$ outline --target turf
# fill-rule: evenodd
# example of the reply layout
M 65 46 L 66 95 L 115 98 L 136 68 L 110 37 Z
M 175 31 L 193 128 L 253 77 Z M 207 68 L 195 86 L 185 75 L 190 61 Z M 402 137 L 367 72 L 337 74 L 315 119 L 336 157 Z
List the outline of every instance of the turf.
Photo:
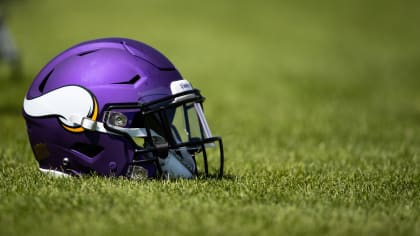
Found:
M 23 55 L 24 77 L 7 79 L 8 71 L 3 65 L 0 71 L 0 235 L 300 235 L 420 235 L 420 227 L 420 55 L 418 23 L 420 19 L 420 4 L 413 1 L 189 1 L 79 1 L 16 1 L 8 7 L 9 24 Z M 223 137 L 226 155 L 226 177 L 221 180 L 206 178 L 170 181 L 136 181 L 97 177 L 54 179 L 39 174 L 27 140 L 24 122 L 21 116 L 21 102 L 32 79 L 43 65 L 58 52 L 80 41 L 105 36 L 120 36 L 138 39 L 154 46 L 170 58 L 181 72 L 208 98 L 205 104 L 206 114 L 213 132 Z

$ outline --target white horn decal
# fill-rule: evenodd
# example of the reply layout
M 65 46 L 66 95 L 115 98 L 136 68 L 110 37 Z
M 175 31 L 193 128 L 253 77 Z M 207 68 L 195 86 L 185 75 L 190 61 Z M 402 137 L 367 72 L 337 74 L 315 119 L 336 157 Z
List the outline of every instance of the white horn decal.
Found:
M 81 132 L 85 129 L 78 124 L 71 122 L 70 116 L 77 115 L 81 117 L 88 117 L 95 121 L 98 115 L 98 107 L 95 97 L 87 90 L 78 86 L 65 86 L 49 92 L 41 96 L 31 99 L 27 99 L 25 96 L 23 107 L 25 113 L 30 116 L 36 117 L 57 116 L 64 128 L 72 132 Z

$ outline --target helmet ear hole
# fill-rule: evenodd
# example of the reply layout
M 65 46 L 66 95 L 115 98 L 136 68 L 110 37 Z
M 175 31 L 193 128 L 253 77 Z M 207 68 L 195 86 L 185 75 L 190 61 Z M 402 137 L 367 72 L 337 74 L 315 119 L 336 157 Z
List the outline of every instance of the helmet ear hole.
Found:
M 136 144 L 137 145 L 141 147 L 144 147 L 145 145 L 145 138 L 141 137 L 133 137 L 133 140 Z
M 93 158 L 105 149 L 103 147 L 92 144 L 83 143 L 77 142 L 72 145 L 71 148 L 73 150 L 83 154 L 91 158 Z

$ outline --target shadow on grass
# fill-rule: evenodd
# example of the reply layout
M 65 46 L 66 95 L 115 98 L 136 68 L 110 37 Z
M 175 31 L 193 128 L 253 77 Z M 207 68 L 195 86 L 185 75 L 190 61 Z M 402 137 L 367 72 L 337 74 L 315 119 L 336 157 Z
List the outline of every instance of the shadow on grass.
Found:
M 129 181 L 149 181 L 160 182 L 164 181 L 175 182 L 181 180 L 192 181 L 196 180 L 203 181 L 232 181 L 236 180 L 241 177 L 233 175 L 229 174 L 225 175 L 222 177 L 220 177 L 216 174 L 211 174 L 207 175 L 201 174 L 195 178 L 188 179 L 180 178 L 171 179 L 167 179 L 163 177 L 158 178 L 142 179 L 131 179 L 127 177 L 123 176 L 102 176 L 92 172 L 93 173 L 81 175 L 75 175 L 72 177 L 79 178 L 101 178 L 109 180 L 123 179 Z
M 209 174 L 207 175 L 203 174 L 199 174 L 196 178 L 186 179 L 184 180 L 201 180 L 205 181 L 210 180 L 219 181 L 217 180 L 223 181 L 221 180 L 228 181 L 233 181 L 236 179 L 238 179 L 238 176 L 230 175 L 231 174 L 224 175 L 221 178 L 219 175 L 215 174 Z M 167 179 L 163 177 L 159 177 L 161 178 L 155 178 L 150 180 L 155 181 L 169 181 L 174 182 L 180 179 Z

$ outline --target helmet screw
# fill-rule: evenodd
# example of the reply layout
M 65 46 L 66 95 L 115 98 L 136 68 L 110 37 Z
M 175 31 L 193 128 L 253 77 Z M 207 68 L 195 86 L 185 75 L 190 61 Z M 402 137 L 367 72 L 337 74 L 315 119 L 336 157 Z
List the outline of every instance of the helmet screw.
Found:
M 64 167 L 68 167 L 70 161 L 68 157 L 64 157 L 63 160 L 63 165 Z
M 115 162 L 109 162 L 108 166 L 109 166 L 110 171 L 113 172 L 117 170 L 117 163 Z

